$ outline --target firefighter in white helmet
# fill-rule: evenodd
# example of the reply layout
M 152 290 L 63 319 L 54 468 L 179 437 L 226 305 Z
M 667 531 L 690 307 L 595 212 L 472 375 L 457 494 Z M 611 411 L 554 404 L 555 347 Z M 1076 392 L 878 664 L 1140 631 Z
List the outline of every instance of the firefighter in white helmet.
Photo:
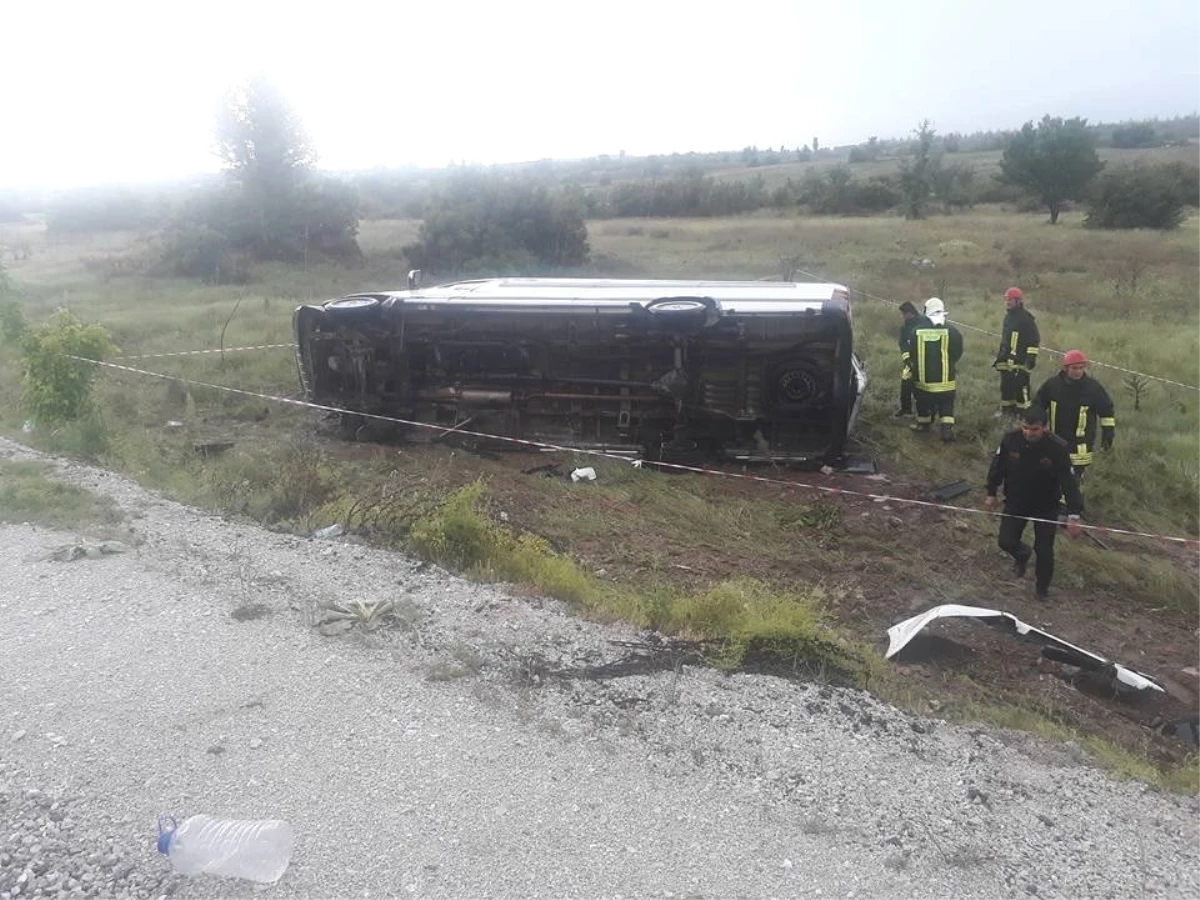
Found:
M 956 394 L 956 366 L 963 353 L 963 339 L 957 328 L 947 323 L 944 304 L 939 298 L 934 297 L 925 302 L 925 315 L 931 325 L 919 328 L 912 335 L 910 355 L 917 411 L 916 420 L 911 427 L 916 432 L 929 432 L 935 417 L 939 422 L 942 441 L 954 442 L 954 406 Z

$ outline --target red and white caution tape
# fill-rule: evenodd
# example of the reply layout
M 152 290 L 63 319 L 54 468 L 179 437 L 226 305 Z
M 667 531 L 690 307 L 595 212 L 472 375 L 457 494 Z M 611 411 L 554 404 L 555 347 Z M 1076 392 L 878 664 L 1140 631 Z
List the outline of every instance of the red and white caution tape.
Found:
M 1089 359 L 1087 365 L 1104 367 L 1139 377 L 1200 392 L 1200 386 L 1190 384 L 1177 381 L 1112 364 Z M 963 328 L 1000 339 L 1004 336 L 999 333 L 953 319 L 946 319 L 951 323 Z M 853 292 L 873 300 L 895 306 L 894 302 L 857 288 L 848 288 Z M 1040 351 L 1053 355 L 1060 356 L 1066 355 L 1064 351 L 1041 346 Z M 817 274 L 796 269 L 799 274 L 824 282 L 828 280 Z
M 132 360 L 215 354 L 285 348 L 294 349 L 296 344 L 290 343 L 274 344 L 195 350 L 121 356 L 113 357 L 118 360 Z
M 889 502 L 952 512 L 997 517 L 1010 517 L 1057 525 L 1062 524 L 1056 519 L 1043 519 L 935 502 L 768 477 L 657 461 L 633 460 L 632 464 L 639 467 L 649 466 L 704 475 L 737 479 L 776 486 L 809 490 L 832 496 L 857 497 L 880 503 Z M 314 403 L 310 401 L 236 388 L 136 368 L 115 363 L 70 356 L 77 361 L 91 363 L 105 368 L 187 384 L 278 403 L 325 412 L 354 415 L 361 418 L 447 433 L 445 426 Z M 600 450 L 579 448 L 458 428 L 448 429 L 458 435 L 499 441 L 540 450 L 587 455 L 631 464 L 631 460 L 627 457 Z M 1200 540 L 1098 525 L 1079 523 L 1081 528 L 1098 534 L 1121 535 L 1151 539 L 1164 544 L 1180 544 L 1192 549 L 1200 549 Z

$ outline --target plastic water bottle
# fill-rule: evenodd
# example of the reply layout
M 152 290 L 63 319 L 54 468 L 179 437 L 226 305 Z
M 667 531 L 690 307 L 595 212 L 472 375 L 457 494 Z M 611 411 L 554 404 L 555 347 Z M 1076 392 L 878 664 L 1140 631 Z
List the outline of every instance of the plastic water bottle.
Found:
M 178 825 L 173 817 L 165 816 L 159 818 L 157 850 L 169 857 L 175 870 L 184 875 L 203 874 L 241 878 L 264 883 L 276 882 L 288 867 L 293 849 L 293 834 L 290 824 L 280 820 L 243 820 L 221 819 L 206 815 L 193 815 Z

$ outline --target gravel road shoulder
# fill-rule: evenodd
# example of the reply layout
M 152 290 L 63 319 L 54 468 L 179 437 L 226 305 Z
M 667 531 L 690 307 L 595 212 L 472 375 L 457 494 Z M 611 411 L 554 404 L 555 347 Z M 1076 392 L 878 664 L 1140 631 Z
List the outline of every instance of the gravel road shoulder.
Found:
M 48 554 L 77 536 L 28 525 L 0 526 L 0 897 L 354 897 L 1179 896 L 1200 896 L 1198 801 L 1110 779 L 1075 750 L 985 728 L 963 728 L 911 716 L 859 692 L 684 666 L 611 668 L 641 636 L 624 627 L 581 621 L 556 602 L 531 600 L 344 539 L 317 541 L 281 535 L 180 506 L 115 475 L 79 463 L 55 461 L 52 476 L 113 497 L 128 516 L 130 551 L 62 563 Z M 273 887 L 174 875 L 152 848 L 156 816 L 166 813 L 288 818 L 298 833 L 293 865 Z M 356 600 L 395 604 L 387 626 L 367 633 L 356 625 L 319 626 L 326 604 Z M 0 439 L 0 459 L 34 458 L 24 447 Z

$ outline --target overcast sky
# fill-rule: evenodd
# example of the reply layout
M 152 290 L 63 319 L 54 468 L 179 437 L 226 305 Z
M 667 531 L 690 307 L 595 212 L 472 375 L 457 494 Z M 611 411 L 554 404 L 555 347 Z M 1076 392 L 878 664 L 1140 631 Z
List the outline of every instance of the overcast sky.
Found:
M 597 3 L 533 0 L 281 3 L 240 0 L 63 3 L 45 0 L 8 4 L 0 21 L 6 34 L 0 49 L 0 186 L 62 186 L 179 176 L 218 168 L 212 149 L 213 109 L 229 84 L 256 70 L 274 79 L 311 134 L 323 169 L 586 157 L 623 151 L 633 155 L 806 144 L 816 135 L 824 146 L 906 135 L 925 117 L 941 132 L 1011 128 L 1047 113 L 1103 121 L 1186 114 L 1200 110 L 1200 4 L 1193 0 L 1010 0 L 1002 3 L 959 0 L 840 0 L 722 3 L 607 0 Z

